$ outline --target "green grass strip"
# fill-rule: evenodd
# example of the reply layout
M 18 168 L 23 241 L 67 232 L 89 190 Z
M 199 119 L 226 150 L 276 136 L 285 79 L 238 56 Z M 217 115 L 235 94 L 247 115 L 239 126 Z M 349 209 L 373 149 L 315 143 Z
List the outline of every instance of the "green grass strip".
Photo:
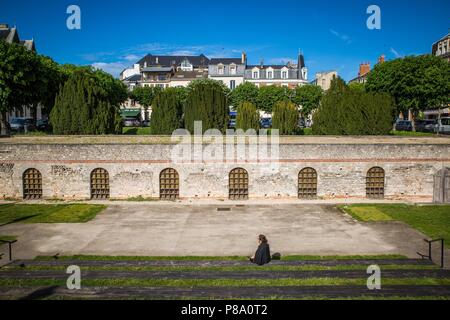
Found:
M 195 261 L 204 260 L 219 261 L 247 261 L 248 257 L 236 256 L 222 256 L 224 257 L 216 256 L 109 256 L 87 255 L 76 255 L 72 256 L 58 256 L 58 260 L 70 260 L 93 261 L 149 261 L 158 260 Z M 402 255 L 369 255 L 365 256 L 361 255 L 347 256 L 297 256 L 294 255 L 290 256 L 286 256 L 282 257 L 282 261 L 304 261 L 315 260 L 319 261 L 328 260 L 351 260 L 355 259 L 374 260 L 399 259 L 407 259 L 407 257 Z M 55 260 L 55 258 L 51 256 L 38 256 L 33 260 L 44 261 Z
M 87 222 L 96 217 L 96 215 L 107 207 L 103 205 L 79 204 L 2 204 L 0 207 L 0 224 L 23 223 L 82 223 Z
M 203 267 L 177 266 L 125 266 L 121 267 L 111 266 L 81 266 L 81 271 L 148 271 L 163 272 L 167 271 L 180 272 L 206 272 L 210 271 L 217 272 L 245 272 L 270 271 L 274 272 L 279 271 L 331 271 L 335 270 L 340 271 L 353 271 L 358 270 L 363 271 L 367 270 L 368 265 L 349 265 L 327 266 L 316 265 L 294 266 L 285 266 L 279 265 L 258 267 L 249 265 L 249 266 L 212 267 L 208 266 Z M 5 271 L 65 271 L 67 266 L 60 265 L 58 266 L 28 266 L 24 268 L 17 266 L 7 266 L 0 269 L 0 272 Z M 439 270 L 439 267 L 435 265 L 385 265 L 381 266 L 381 271 L 388 270 Z
M 82 280 L 82 286 L 94 287 L 198 287 L 258 287 L 265 286 L 269 287 L 302 286 L 366 286 L 367 278 L 359 279 L 331 278 L 285 279 L 136 279 L 131 278 L 127 279 L 90 279 Z M 56 279 L 0 279 L 0 287 L 24 287 L 47 286 L 66 286 L 66 280 Z M 391 279 L 387 278 L 382 280 L 382 285 L 410 285 L 414 286 L 425 285 L 450 285 L 450 278 L 421 278 Z
M 450 247 L 450 205 L 418 205 L 396 204 L 356 204 L 352 205 L 341 205 L 337 207 L 346 212 L 359 221 L 369 222 L 384 221 L 400 221 L 405 223 L 434 239 L 439 238 L 444 238 L 446 247 Z
M 0 241 L 12 241 L 17 240 L 17 237 L 16 236 L 0 235 Z M 1 242 L 0 245 L 2 245 Z

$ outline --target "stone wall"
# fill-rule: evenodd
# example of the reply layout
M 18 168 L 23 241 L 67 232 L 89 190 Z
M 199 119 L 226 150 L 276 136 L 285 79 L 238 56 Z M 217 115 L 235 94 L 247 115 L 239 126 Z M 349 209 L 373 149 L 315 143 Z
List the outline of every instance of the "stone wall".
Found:
M 233 168 L 240 167 L 246 169 L 249 174 L 249 198 L 297 198 L 298 174 L 301 169 L 308 167 L 314 168 L 318 175 L 318 197 L 324 199 L 349 197 L 364 198 L 366 194 L 366 173 L 371 168 L 377 166 L 385 170 L 385 194 L 387 199 L 402 199 L 419 198 L 425 201 L 431 201 L 433 196 L 433 175 L 443 167 L 450 167 L 450 143 L 425 144 L 421 143 L 353 143 L 348 137 L 345 143 L 298 143 L 280 144 L 279 149 L 280 159 L 272 163 L 249 160 L 230 163 L 218 160 L 212 161 L 176 163 L 171 163 L 171 154 L 175 146 L 170 144 L 34 144 L 6 143 L 0 144 L 0 198 L 23 198 L 22 174 L 28 168 L 38 169 L 43 176 L 43 198 L 90 199 L 90 172 L 96 168 L 104 168 L 109 172 L 111 198 L 123 199 L 140 196 L 148 198 L 159 198 L 159 175 L 162 170 L 169 167 L 177 170 L 180 177 L 180 198 L 209 198 L 226 199 L 228 195 L 228 175 Z

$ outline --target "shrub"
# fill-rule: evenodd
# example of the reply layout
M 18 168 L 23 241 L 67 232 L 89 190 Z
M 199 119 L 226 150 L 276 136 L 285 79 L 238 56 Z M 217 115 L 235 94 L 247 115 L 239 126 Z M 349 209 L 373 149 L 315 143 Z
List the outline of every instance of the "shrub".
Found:
M 332 89 L 327 92 L 324 97 L 321 104 L 313 118 L 313 132 L 317 135 L 388 135 L 392 127 L 393 113 L 394 111 L 393 100 L 388 94 L 368 93 L 358 90 L 351 90 L 346 86 L 339 82 L 334 84 Z M 338 78 L 334 81 L 341 81 Z
M 153 108 L 151 124 L 151 134 L 158 134 L 167 135 L 172 134 L 174 130 L 180 128 L 181 121 L 182 115 L 182 105 L 179 99 L 178 91 L 174 88 L 169 88 L 157 94 L 152 103 Z
M 185 128 L 192 133 L 194 132 L 194 121 L 201 121 L 202 123 L 203 132 L 209 129 L 217 129 L 223 132 L 225 132 L 228 126 L 229 112 L 227 97 L 224 91 L 223 86 L 216 81 L 204 81 L 200 82 L 192 83 L 189 88 L 184 108 L 185 124 Z
M 278 129 L 280 135 L 291 135 L 296 133 L 298 126 L 298 121 L 299 115 L 296 105 L 289 101 L 286 100 L 278 102 L 274 105 L 273 111 L 272 124 L 273 129 Z
M 246 131 L 250 129 L 259 130 L 259 114 L 254 104 L 250 102 L 244 102 L 239 105 L 238 110 L 236 122 L 236 128 Z

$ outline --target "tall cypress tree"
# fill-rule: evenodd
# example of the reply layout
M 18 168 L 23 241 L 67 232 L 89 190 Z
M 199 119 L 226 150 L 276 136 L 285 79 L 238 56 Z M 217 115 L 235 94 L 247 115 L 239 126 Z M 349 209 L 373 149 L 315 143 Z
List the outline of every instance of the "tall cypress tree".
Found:
M 151 123 L 151 130 L 152 134 L 156 134 L 167 135 L 172 134 L 174 130 L 179 129 L 181 124 L 182 112 L 183 112 L 178 90 L 175 88 L 169 88 L 156 95 L 156 96 L 152 103 L 153 109 Z
M 295 104 L 289 101 L 285 100 L 286 101 L 281 101 L 276 103 L 273 108 L 273 119 L 272 117 L 273 125 L 273 129 L 278 129 L 280 135 L 291 135 L 295 133 L 298 125 L 299 113 Z
M 55 100 L 55 105 L 50 115 L 50 119 L 55 134 L 67 134 L 71 135 L 78 134 L 106 134 L 117 133 L 118 125 L 118 107 L 111 103 L 109 92 L 104 89 L 99 83 L 96 73 L 89 70 L 82 69 L 73 72 L 65 83 L 61 88 Z
M 238 107 L 237 111 L 236 128 L 246 131 L 250 129 L 259 130 L 259 119 L 260 117 L 255 105 L 250 102 L 242 102 Z
M 191 87 L 187 96 L 185 104 L 185 128 L 192 133 L 194 132 L 194 121 L 201 121 L 202 123 L 203 132 L 209 129 L 217 129 L 223 132 L 228 128 L 229 108 L 227 98 L 222 87 L 214 82 L 199 82 Z

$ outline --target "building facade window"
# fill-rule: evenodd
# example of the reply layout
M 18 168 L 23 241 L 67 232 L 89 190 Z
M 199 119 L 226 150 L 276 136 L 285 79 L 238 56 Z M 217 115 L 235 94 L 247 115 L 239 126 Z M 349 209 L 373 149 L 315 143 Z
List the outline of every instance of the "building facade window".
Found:
M 299 199 L 313 199 L 317 197 L 317 173 L 315 169 L 311 168 L 306 168 L 301 170 L 298 176 L 298 195 Z
M 229 200 L 247 200 L 249 196 L 248 188 L 249 184 L 249 180 L 248 173 L 245 169 L 241 168 L 236 168 L 231 171 L 229 175 Z
M 42 198 L 42 176 L 39 170 L 33 168 L 31 169 L 27 169 L 23 174 L 23 198 L 26 200 L 36 200 Z
M 160 200 L 175 200 L 179 198 L 179 174 L 174 168 L 168 168 L 163 170 L 160 174 Z
M 253 77 L 254 79 L 258 79 L 259 77 L 259 73 L 256 71 L 253 72 Z
M 267 73 L 267 77 L 268 79 L 272 79 L 273 77 L 273 71 L 268 71 Z
M 230 65 L 230 75 L 236 75 L 236 65 Z
M 102 168 L 97 168 L 92 171 L 90 176 L 91 192 L 91 199 L 109 199 L 110 195 L 109 174 L 108 171 Z
M 283 79 L 287 79 L 287 71 L 282 71 L 282 77 Z
M 383 168 L 377 167 L 372 167 L 368 172 L 366 178 L 366 194 L 367 198 L 374 199 L 383 199 L 385 192 L 385 172 Z
M 230 83 L 230 89 L 233 90 L 235 89 L 236 85 L 236 81 L 235 80 L 231 80 Z
M 224 65 L 220 65 L 222 64 L 218 65 L 218 74 L 220 75 L 224 75 Z

